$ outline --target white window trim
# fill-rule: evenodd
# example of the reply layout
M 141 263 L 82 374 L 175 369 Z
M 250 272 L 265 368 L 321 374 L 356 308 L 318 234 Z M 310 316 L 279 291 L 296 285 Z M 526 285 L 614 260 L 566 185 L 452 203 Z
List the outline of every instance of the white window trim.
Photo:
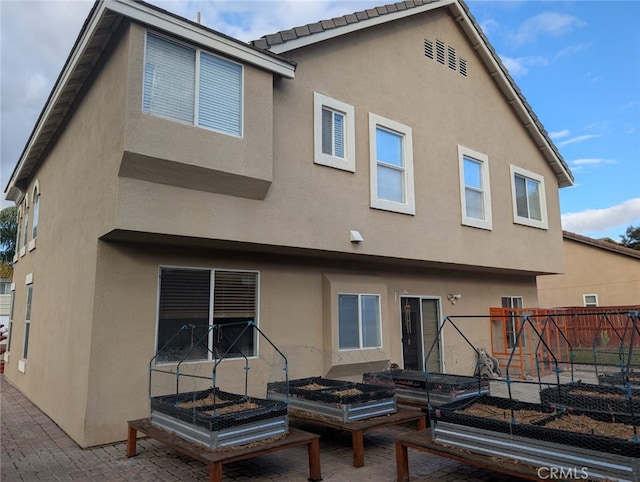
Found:
M 510 164 L 510 169 L 512 196 L 512 201 L 513 217 L 514 223 L 542 229 L 548 229 L 547 210 L 544 177 L 540 175 L 519 167 Z M 515 176 L 516 174 L 539 182 L 540 186 L 540 207 L 542 220 L 539 221 L 534 219 L 518 216 L 517 211 L 517 204 L 516 193 Z
M 583 294 L 583 306 L 588 307 L 598 307 L 599 305 L 598 295 L 596 294 Z M 587 297 L 594 297 L 595 301 L 595 305 L 591 304 L 587 304 Z
M 337 299 L 342 295 L 351 296 L 357 296 L 358 302 L 359 343 L 359 347 L 343 348 L 339 348 L 340 342 L 338 338 L 338 350 L 341 352 L 351 352 L 365 350 L 378 350 L 384 347 L 382 324 L 383 326 L 382 315 L 382 297 L 380 293 L 367 293 L 345 292 L 339 292 Z M 362 316 L 360 303 L 363 296 L 375 296 L 377 299 L 379 320 L 378 329 L 380 341 L 380 345 L 375 347 L 365 347 L 361 345 L 363 344 L 362 337 Z M 338 314 L 338 333 L 340 328 L 340 320 Z
M 314 92 L 314 163 L 350 172 L 355 172 L 355 114 L 354 107 L 341 101 L 336 100 L 317 92 Z M 322 108 L 325 107 L 343 113 L 345 117 L 345 158 L 338 157 L 326 154 L 322 152 Z
M 488 230 L 492 230 L 492 220 L 491 201 L 490 182 L 488 160 L 488 156 L 460 145 L 458 145 L 460 188 L 461 209 L 462 223 L 464 225 Z M 484 219 L 473 218 L 466 215 L 466 190 L 464 166 L 464 161 L 465 157 L 475 160 L 481 164 L 483 204 Z
M 412 139 L 412 128 L 369 112 L 369 136 L 370 158 L 370 205 L 372 208 L 395 212 L 412 215 L 415 215 L 415 198 Z M 376 130 L 379 127 L 395 132 L 403 137 L 404 171 L 405 201 L 401 203 L 384 199 L 379 199 L 377 196 L 378 189 L 377 178 L 377 163 Z

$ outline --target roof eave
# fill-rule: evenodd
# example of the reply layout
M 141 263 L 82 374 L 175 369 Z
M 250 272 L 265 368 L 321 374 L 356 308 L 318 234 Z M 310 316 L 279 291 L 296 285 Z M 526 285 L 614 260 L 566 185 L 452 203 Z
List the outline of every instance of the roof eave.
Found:
M 574 184 L 573 175 L 552 141 L 517 87 L 514 81 L 500 60 L 498 55 L 491 49 L 489 41 L 482 32 L 469 10 L 462 0 L 456 0 L 450 4 L 449 8 L 454 18 L 471 41 L 483 62 L 523 124 L 525 128 L 529 131 L 537 146 L 552 168 L 558 181 L 559 187 L 568 187 Z
M 270 52 L 264 51 L 196 24 L 140 1 L 132 0 L 98 0 L 94 5 L 50 94 L 10 178 L 5 190 L 5 199 L 18 203 L 24 194 L 24 179 L 28 178 L 37 163 L 66 116 L 74 100 L 100 56 L 102 49 L 96 49 L 92 43 L 96 37 L 103 37 L 100 44 L 103 49 L 120 21 L 124 18 L 162 30 L 190 42 L 207 47 L 243 62 L 271 72 L 282 77 L 292 79 L 295 75 L 295 63 L 282 59 Z

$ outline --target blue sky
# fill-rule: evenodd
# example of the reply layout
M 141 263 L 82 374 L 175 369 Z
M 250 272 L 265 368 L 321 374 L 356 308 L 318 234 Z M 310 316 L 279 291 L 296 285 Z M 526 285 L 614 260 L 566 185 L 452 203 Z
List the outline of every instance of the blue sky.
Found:
M 574 174 L 575 186 L 559 190 L 564 229 L 595 238 L 609 237 L 617 241 L 629 225 L 640 226 L 640 1 L 512 1 L 468 0 L 469 8 Z M 87 14 L 93 3 L 85 0 L 64 1 L 0 0 L 1 107 L 1 181 L 3 191 Z M 255 39 L 270 33 L 388 3 L 383 0 L 343 1 L 149 1 L 153 4 L 194 21 L 199 11 L 204 25 L 244 41 Z

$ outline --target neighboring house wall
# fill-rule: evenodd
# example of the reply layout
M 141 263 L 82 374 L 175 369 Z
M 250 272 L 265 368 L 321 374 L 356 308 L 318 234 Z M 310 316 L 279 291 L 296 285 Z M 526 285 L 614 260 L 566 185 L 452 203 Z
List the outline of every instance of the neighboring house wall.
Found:
M 65 124 L 31 174 L 12 187 L 24 193 L 19 204 L 33 206 L 32 194 L 37 183 L 41 197 L 37 242 L 16 259 L 14 339 L 5 373 L 12 382 L 83 447 L 124 439 L 126 421 L 148 415 L 148 366 L 156 351 L 159 311 L 159 272 L 162 267 L 248 270 L 258 274 L 257 324 L 288 355 L 292 378 L 317 375 L 359 379 L 363 372 L 403 361 L 401 301 L 410 295 L 436 301 L 438 320 L 449 315 L 487 315 L 489 306 L 500 306 L 502 296 L 523 297 L 525 307 L 538 305 L 535 275 L 562 271 L 563 261 L 557 177 L 451 15 L 433 11 L 299 49 L 285 55 L 298 63 L 295 80 L 284 79 L 253 65 L 244 64 L 243 138 L 230 136 L 141 113 L 145 28 L 123 20 L 100 61 L 92 71 Z M 371 120 L 382 117 L 412 130 L 414 206 L 412 215 L 371 207 Z M 317 92 L 354 107 L 355 157 L 351 171 L 314 163 L 314 99 Z M 338 345 L 338 297 L 340 293 L 378 295 L 382 330 L 380 347 L 342 351 Z M 489 163 L 491 229 L 463 225 L 460 195 L 460 149 L 476 152 Z M 541 229 L 513 222 L 512 165 L 544 179 L 547 229 Z M 441 370 L 473 374 L 476 354 L 448 327 L 444 331 Z M 423 55 L 425 31 L 432 39 L 442 38 L 468 61 L 466 77 Z M 489 324 L 469 320 L 458 325 L 476 345 L 490 348 Z M 20 355 L 25 336 L 28 286 L 32 294 L 28 358 Z M 239 388 L 237 379 L 220 374 L 226 388 Z M 270 374 L 257 372 L 257 387 L 264 388 Z M 190 364 L 193 370 L 211 371 L 211 362 Z M 351 242 L 353 230 L 361 232 L 362 242 Z M 260 356 L 270 354 L 266 344 L 259 347 Z M 237 367 L 238 360 L 228 360 L 224 367 Z M 462 294 L 454 305 L 447 295 Z M 155 389 L 172 390 L 168 383 Z
M 538 276 L 538 298 L 541 307 L 558 307 L 585 306 L 585 295 L 592 300 L 595 294 L 598 306 L 624 306 L 637 305 L 640 301 L 640 251 L 634 250 L 572 233 L 564 232 L 565 270 L 563 274 Z

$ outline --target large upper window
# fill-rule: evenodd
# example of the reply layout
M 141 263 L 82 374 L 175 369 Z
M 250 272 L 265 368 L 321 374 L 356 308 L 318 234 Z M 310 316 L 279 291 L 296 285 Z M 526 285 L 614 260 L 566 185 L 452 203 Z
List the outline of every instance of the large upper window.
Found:
M 242 136 L 243 108 L 243 69 L 241 65 L 203 51 L 183 45 L 148 32 L 146 43 L 143 95 L 143 112 L 152 114 L 233 135 Z
M 512 165 L 511 169 L 514 222 L 520 224 L 546 229 L 548 227 L 547 220 L 544 180 L 542 176 Z
M 370 113 L 369 120 L 371 179 L 371 207 L 380 209 L 415 215 L 412 137 L 411 128 Z
M 256 333 L 249 325 L 249 320 L 257 324 L 258 272 L 254 272 L 164 267 L 160 269 L 160 280 L 157 337 L 157 362 L 172 362 L 184 360 L 208 360 L 224 356 L 229 357 L 256 356 Z
M 380 299 L 380 295 L 360 294 L 339 294 L 338 299 L 339 349 L 349 349 L 376 348 L 381 346 L 381 330 Z
M 492 229 L 491 200 L 489 177 L 488 156 L 471 150 L 461 146 L 458 147 L 460 178 L 460 186 L 462 210 L 462 224 L 479 228 L 488 229 Z
M 314 92 L 314 163 L 324 165 L 348 171 L 355 172 L 355 142 L 354 107 L 316 92 Z

